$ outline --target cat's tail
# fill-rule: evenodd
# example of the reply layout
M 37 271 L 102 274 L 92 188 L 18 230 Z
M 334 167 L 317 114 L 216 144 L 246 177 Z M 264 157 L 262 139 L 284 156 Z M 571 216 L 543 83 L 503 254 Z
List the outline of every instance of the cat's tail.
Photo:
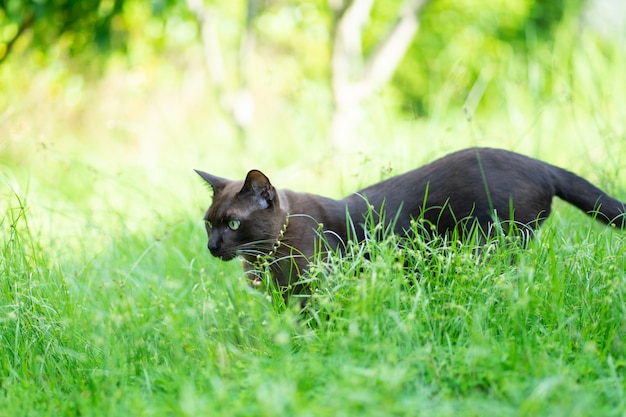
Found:
M 602 222 L 622 229 L 626 229 L 626 204 L 609 196 L 603 191 L 586 180 L 571 172 L 554 166 L 553 175 L 555 187 L 555 194 L 562 199 L 574 205 L 589 215 Z

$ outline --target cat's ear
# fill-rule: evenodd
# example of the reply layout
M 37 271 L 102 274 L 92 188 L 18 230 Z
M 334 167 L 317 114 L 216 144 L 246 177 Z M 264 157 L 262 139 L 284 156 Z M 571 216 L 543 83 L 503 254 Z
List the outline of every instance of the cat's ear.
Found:
M 203 180 L 210 185 L 213 190 L 214 194 L 219 193 L 229 182 L 229 180 L 215 176 L 199 170 L 193 170 L 199 175 L 200 175 Z
M 247 175 L 242 188 L 238 196 L 247 197 L 253 197 L 263 208 L 267 208 L 272 205 L 276 194 L 275 189 L 271 184 L 269 180 L 261 171 L 255 170 L 250 170 Z

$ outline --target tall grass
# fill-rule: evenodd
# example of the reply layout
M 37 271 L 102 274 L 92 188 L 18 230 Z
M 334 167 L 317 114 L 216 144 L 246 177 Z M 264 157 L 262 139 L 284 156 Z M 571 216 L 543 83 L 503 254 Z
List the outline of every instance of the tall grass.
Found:
M 175 225 L 165 237 L 122 235 L 95 257 L 63 265 L 46 256 L 28 225 L 28 213 L 18 202 L 3 220 L 3 227 L 11 232 L 2 247 L 1 333 L 3 410 L 8 414 L 77 415 L 399 415 L 622 415 L 626 407 L 624 392 L 626 289 L 626 240 L 620 232 L 598 227 L 582 216 L 552 220 L 525 251 L 515 246 L 494 245 L 487 256 L 478 256 L 471 246 L 445 242 L 430 247 L 420 242 L 399 251 L 394 238 L 371 240 L 312 272 L 313 292 L 305 309 L 275 309 L 268 294 L 249 289 L 236 265 L 207 262 L 197 248 L 204 246 L 201 225 L 191 220 Z

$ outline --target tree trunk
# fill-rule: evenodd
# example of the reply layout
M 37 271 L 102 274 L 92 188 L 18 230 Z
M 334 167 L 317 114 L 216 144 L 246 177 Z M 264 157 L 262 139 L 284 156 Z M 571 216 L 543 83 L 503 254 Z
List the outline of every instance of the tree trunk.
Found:
M 25 31 L 31 27 L 34 21 L 35 17 L 34 12 L 29 12 L 23 20 L 19 26 L 17 31 L 13 37 L 6 42 L 4 54 L 0 58 L 0 64 L 7 58 L 17 40 L 22 36 Z
M 357 138 L 356 129 L 362 118 L 361 103 L 388 82 L 410 45 L 419 25 L 417 14 L 429 0 L 408 0 L 399 11 L 398 19 L 368 57 L 364 58 L 362 52 L 362 33 L 370 18 L 373 0 L 353 0 L 346 4 L 338 0 L 329 0 L 330 7 L 335 12 L 335 27 L 332 47 L 331 68 L 331 85 L 334 102 L 334 110 L 330 130 L 331 141 L 336 147 L 346 147 Z
M 255 37 L 252 22 L 256 14 L 255 0 L 248 0 L 247 5 L 246 23 L 241 34 L 237 66 L 234 72 L 236 74 L 233 87 L 229 87 L 228 73 L 223 56 L 215 23 L 216 15 L 214 8 L 205 6 L 202 0 L 186 0 L 190 10 L 195 16 L 200 28 L 206 64 L 210 79 L 217 93 L 219 102 L 223 110 L 228 116 L 235 128 L 241 141 L 245 141 L 249 129 L 254 120 L 255 110 L 253 96 L 249 87 L 249 74 L 246 68 L 251 67 L 248 62 L 254 51 Z

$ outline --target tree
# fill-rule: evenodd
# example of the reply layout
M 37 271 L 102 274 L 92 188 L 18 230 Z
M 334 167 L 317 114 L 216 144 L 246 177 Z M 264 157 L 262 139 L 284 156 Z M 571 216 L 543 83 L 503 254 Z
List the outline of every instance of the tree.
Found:
M 349 142 L 353 137 L 353 129 L 358 122 L 361 103 L 389 81 L 416 33 L 418 26 L 418 12 L 429 0 L 408 0 L 399 10 L 397 18 L 386 34 L 373 49 L 372 53 L 364 57 L 362 52 L 363 32 L 369 22 L 374 0 L 329 0 L 329 5 L 333 15 L 332 24 L 332 40 L 330 60 L 327 64 L 331 72 L 330 85 L 334 101 L 334 109 L 330 130 L 331 141 L 338 145 Z M 239 43 L 238 63 L 232 71 L 227 71 L 220 44 L 220 37 L 216 30 L 215 20 L 219 13 L 215 5 L 207 5 L 201 0 L 187 0 L 188 7 L 195 15 L 201 29 L 207 66 L 212 81 L 220 97 L 223 108 L 235 123 L 243 137 L 247 128 L 253 117 L 252 95 L 249 89 L 249 75 L 252 47 L 255 43 L 254 19 L 263 14 L 258 0 L 247 0 L 246 13 L 242 17 L 242 27 Z M 235 74 L 236 84 L 227 86 L 226 73 Z
M 200 27 L 201 39 L 204 47 L 205 59 L 209 76 L 218 95 L 218 99 L 223 109 L 237 128 L 241 141 L 245 140 L 248 129 L 254 118 L 254 103 L 249 86 L 250 73 L 249 64 L 256 40 L 253 22 L 257 14 L 259 7 L 258 0 L 247 0 L 246 4 L 244 21 L 242 25 L 237 63 L 235 70 L 235 86 L 229 89 L 226 65 L 222 53 L 222 49 L 219 35 L 216 29 L 216 20 L 219 13 L 214 6 L 206 6 L 202 0 L 186 0 L 188 7 L 195 17 Z
M 113 30 L 113 20 L 122 12 L 124 0 L 116 0 L 106 3 L 96 0 L 50 0 L 46 1 L 22 0 L 0 0 L 0 17 L 3 28 L 8 28 L 3 31 L 4 39 L 0 39 L 0 63 L 7 59 L 18 41 L 28 34 L 30 38 L 26 41 L 30 47 L 35 49 L 46 50 L 64 36 L 69 45 L 70 51 L 75 55 L 82 53 L 88 47 L 94 45 L 101 50 L 109 50 L 114 42 L 121 44 L 125 41 L 123 32 Z
M 418 13 L 429 0 L 409 0 L 400 8 L 396 21 L 367 57 L 362 56 L 362 38 L 364 27 L 368 24 L 374 0 L 329 0 L 329 4 L 334 14 L 334 31 L 331 61 L 331 84 L 334 101 L 334 111 L 331 124 L 331 141 L 340 146 L 349 143 L 354 136 L 354 128 L 359 123 L 361 103 L 389 81 L 408 48 L 419 26 Z

